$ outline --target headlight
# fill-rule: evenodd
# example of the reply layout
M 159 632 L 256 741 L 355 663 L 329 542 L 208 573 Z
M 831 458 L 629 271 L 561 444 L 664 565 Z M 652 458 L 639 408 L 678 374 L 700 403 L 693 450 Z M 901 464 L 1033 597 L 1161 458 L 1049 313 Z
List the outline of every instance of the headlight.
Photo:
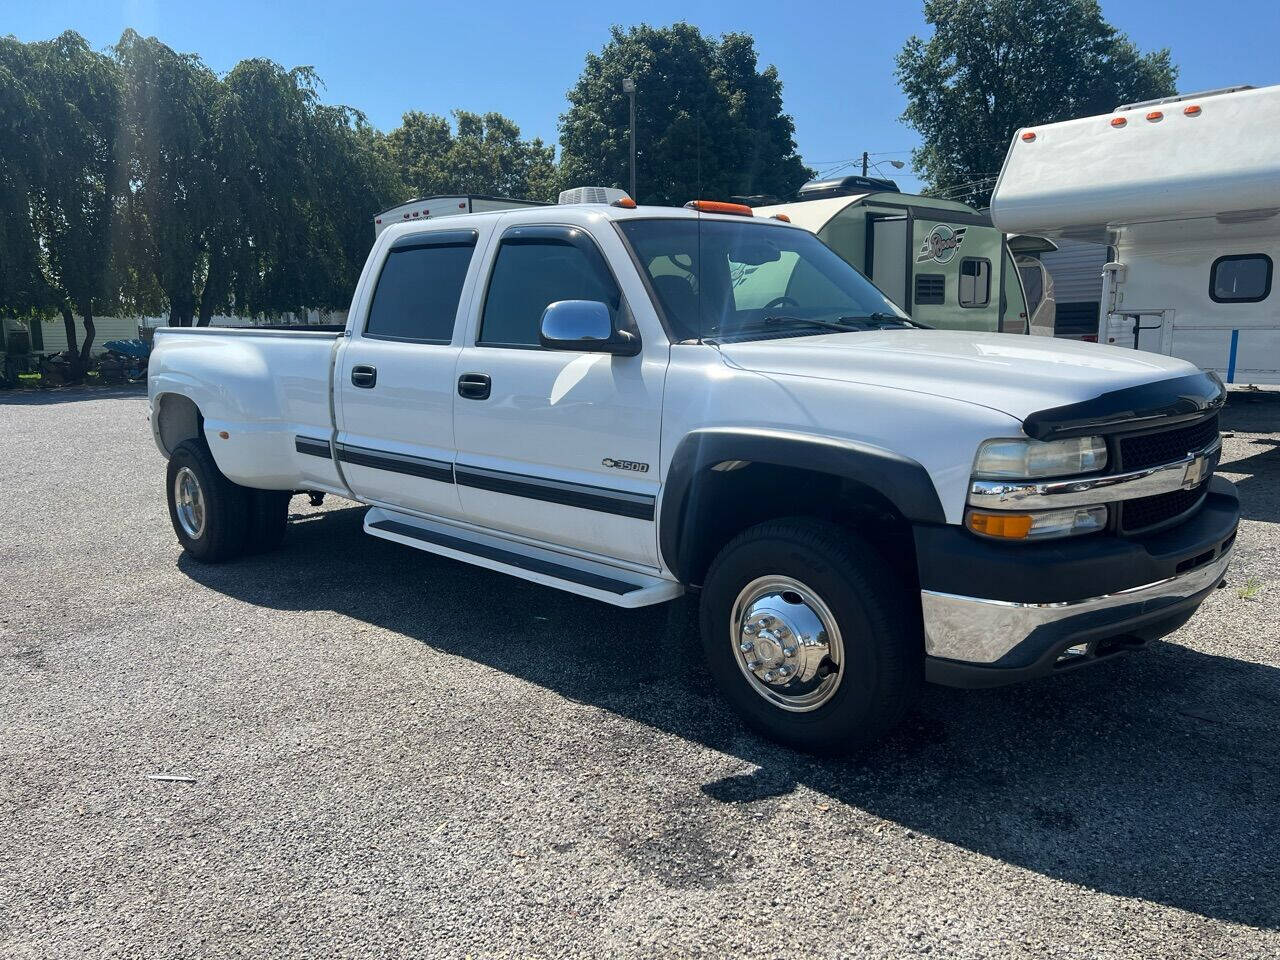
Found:
M 1102 437 L 1081 437 L 1062 440 L 1042 441 L 1027 439 L 990 440 L 983 443 L 979 449 L 972 474 L 976 479 L 1042 478 L 1073 475 L 1094 472 L 1104 469 L 1107 463 L 1107 447 Z
M 1038 511 L 1026 513 L 970 510 L 965 514 L 966 525 L 975 533 L 998 539 L 1037 540 L 1085 534 L 1105 529 L 1108 517 L 1107 506 L 1092 506 L 1069 509 Z

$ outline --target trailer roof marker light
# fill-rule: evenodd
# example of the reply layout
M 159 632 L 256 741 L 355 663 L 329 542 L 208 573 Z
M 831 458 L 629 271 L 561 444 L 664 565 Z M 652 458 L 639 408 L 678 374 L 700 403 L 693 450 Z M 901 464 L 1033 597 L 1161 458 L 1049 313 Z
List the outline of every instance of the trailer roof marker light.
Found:
M 1117 128 L 1124 127 L 1127 123 L 1127 119 L 1123 117 L 1115 117 L 1110 120 L 1110 125 Z
M 1153 111 L 1146 114 L 1146 119 L 1151 122 L 1157 122 L 1163 119 L 1164 115 L 1162 111 Z
M 1198 105 L 1193 104 L 1185 107 L 1183 111 L 1185 115 L 1194 117 L 1200 115 L 1203 109 Z
M 693 200 L 685 203 L 686 208 L 696 210 L 703 213 L 714 213 L 753 217 L 754 213 L 751 207 L 741 204 L 707 200 Z
M 1027 131 L 1022 133 L 1021 139 L 1026 142 L 1032 142 L 1036 140 L 1036 133 L 1033 131 Z

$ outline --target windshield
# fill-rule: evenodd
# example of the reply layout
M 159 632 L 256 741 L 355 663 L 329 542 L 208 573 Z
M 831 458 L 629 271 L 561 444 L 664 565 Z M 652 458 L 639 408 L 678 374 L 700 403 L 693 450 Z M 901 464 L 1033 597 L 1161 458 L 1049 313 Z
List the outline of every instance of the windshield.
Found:
M 618 223 L 646 272 L 676 341 L 759 339 L 913 325 L 906 315 L 862 275 L 808 231 L 746 219 L 742 223 L 702 218 L 625 220 Z

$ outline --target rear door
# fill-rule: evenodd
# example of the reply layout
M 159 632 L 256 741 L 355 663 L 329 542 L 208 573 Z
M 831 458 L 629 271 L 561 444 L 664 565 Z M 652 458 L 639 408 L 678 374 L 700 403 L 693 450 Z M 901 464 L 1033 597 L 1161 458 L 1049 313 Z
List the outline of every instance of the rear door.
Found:
M 452 475 L 456 449 L 453 436 L 454 372 L 460 350 L 454 336 L 461 303 L 471 283 L 478 231 L 462 229 L 441 229 L 399 237 L 390 246 L 371 284 L 372 296 L 354 308 L 360 312 L 335 372 L 339 427 L 337 453 L 349 486 L 361 499 L 424 514 L 456 518 L 462 513 Z

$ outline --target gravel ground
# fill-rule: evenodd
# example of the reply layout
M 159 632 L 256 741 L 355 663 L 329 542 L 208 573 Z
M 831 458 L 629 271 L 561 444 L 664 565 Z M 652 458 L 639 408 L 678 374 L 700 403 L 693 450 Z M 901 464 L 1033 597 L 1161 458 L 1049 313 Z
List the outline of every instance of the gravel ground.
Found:
M 181 557 L 166 517 L 159 459 L 145 424 L 146 399 L 133 392 L 65 391 L 0 399 L 0 956 L 322 956 L 460 957 L 630 956 L 1183 958 L 1280 956 L 1280 402 L 1237 403 L 1229 410 L 1224 472 L 1240 482 L 1245 517 L 1229 582 L 1184 629 L 1146 652 L 1071 676 L 988 692 L 931 689 L 906 727 L 870 756 L 837 763 L 800 757 L 746 734 L 709 689 L 695 654 L 691 603 L 625 612 L 363 536 L 360 510 L 341 501 L 300 511 L 280 554 L 208 568 Z M 166 772 L 194 782 L 151 781 Z

